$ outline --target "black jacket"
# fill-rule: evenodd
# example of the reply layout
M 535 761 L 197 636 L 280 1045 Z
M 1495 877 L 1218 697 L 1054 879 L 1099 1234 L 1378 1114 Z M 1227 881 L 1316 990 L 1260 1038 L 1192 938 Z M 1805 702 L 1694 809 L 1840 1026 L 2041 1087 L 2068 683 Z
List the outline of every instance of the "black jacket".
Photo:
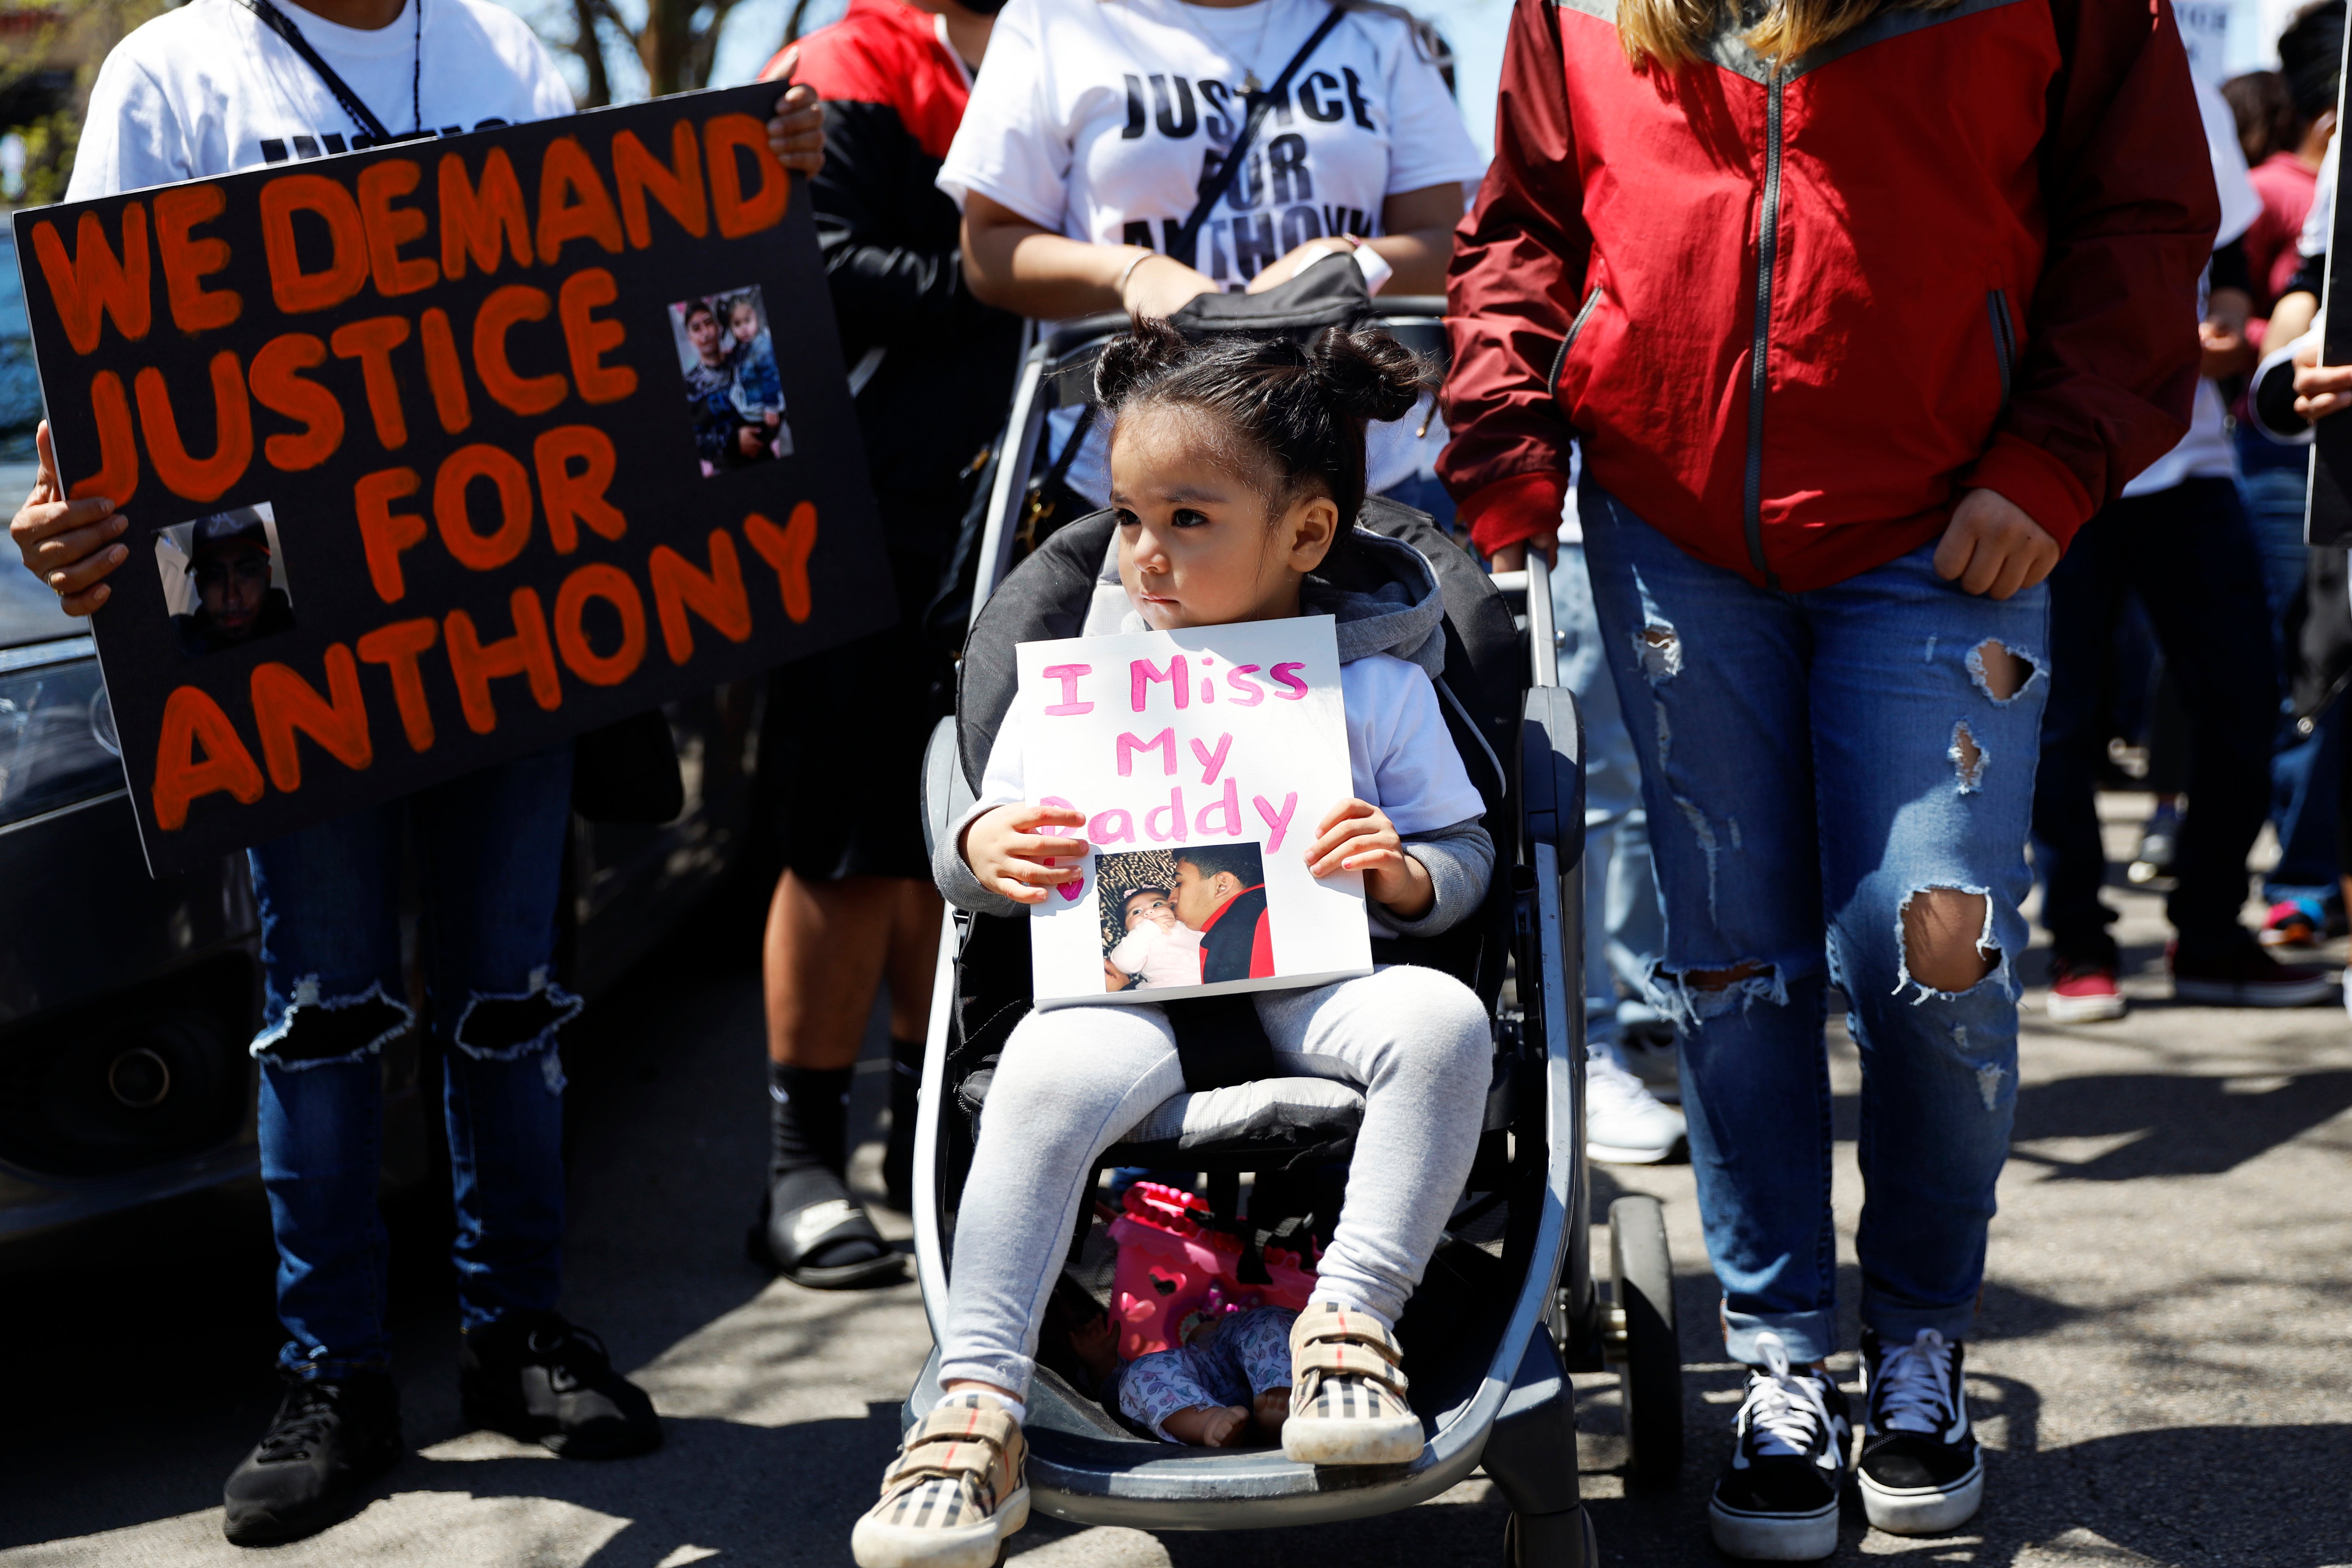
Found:
M 810 187 L 846 364 L 854 370 L 877 347 L 884 356 L 856 398 L 861 431 L 887 542 L 896 555 L 943 560 L 961 516 L 963 479 L 1004 423 L 1017 369 L 1022 324 L 1018 317 L 982 304 L 968 292 L 960 261 L 960 212 L 934 182 L 969 95 L 961 68 L 934 31 L 933 17 L 895 0 L 853 0 L 844 19 L 803 39 L 797 79 L 814 85 L 825 102 L 825 165 Z

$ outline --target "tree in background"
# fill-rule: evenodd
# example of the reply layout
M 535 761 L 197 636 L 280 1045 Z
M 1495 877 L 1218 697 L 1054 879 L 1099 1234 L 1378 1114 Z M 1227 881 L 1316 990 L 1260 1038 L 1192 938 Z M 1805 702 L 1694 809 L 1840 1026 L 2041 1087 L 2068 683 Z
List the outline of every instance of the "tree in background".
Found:
M 710 86 L 723 31 L 744 0 L 551 0 L 549 10 L 569 6 L 568 35 L 558 37 L 562 23 L 552 17 L 536 17 L 542 37 L 580 62 L 583 108 L 596 107 L 634 96 L 635 82 L 617 84 L 614 68 L 616 52 L 625 62 L 632 57 L 644 72 L 646 94 L 655 96 Z M 758 60 L 814 26 L 839 16 L 843 0 L 787 0 L 782 34 L 756 39 Z M 746 5 L 740 22 L 747 26 L 764 19 L 752 14 L 769 7 Z
M 12 170 L 5 196 L 10 205 L 42 205 L 62 199 L 96 70 L 117 41 L 139 24 L 170 7 L 171 0 L 57 0 L 53 3 L 0 11 L 0 135 L 17 139 L 22 166 Z

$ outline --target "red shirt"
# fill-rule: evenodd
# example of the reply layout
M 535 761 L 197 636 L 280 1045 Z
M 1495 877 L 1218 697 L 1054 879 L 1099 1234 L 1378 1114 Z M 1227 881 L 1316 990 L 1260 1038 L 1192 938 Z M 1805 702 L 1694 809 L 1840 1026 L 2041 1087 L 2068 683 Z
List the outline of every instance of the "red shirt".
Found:
M 2249 173 L 2251 180 L 2262 202 L 2262 211 L 2242 237 L 2250 273 L 2260 293 L 2255 302 L 2255 313 L 2265 317 L 2301 264 L 2296 244 L 2315 194 L 2316 170 L 2293 153 L 2276 153 Z
M 1212 945 L 1223 946 L 1224 942 L 1213 941 L 1212 933 L 1237 902 L 1246 900 L 1255 907 L 1255 922 L 1251 940 L 1247 978 L 1271 977 L 1276 973 L 1263 884 L 1256 884 L 1234 893 L 1216 908 L 1200 927 L 1202 939 L 1200 956 L 1204 982 L 1207 978 Z
M 929 159 L 942 158 L 957 130 L 969 96 L 969 85 L 958 63 L 938 37 L 935 16 L 896 0 L 852 0 L 841 21 L 814 32 L 799 41 L 800 63 L 795 80 L 812 85 L 829 106 L 837 102 L 883 105 L 895 111 L 905 131 Z M 782 50 L 769 64 L 782 59 Z

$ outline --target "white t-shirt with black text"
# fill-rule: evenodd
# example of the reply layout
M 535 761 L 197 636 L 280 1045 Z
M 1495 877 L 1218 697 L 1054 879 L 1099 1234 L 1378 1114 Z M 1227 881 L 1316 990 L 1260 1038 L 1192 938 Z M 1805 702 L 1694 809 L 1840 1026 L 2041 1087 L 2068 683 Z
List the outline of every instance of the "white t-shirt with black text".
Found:
M 1080 240 L 1166 248 L 1244 119 L 1243 82 L 1250 71 L 1269 85 L 1328 13 L 1326 0 L 1260 0 L 1230 8 L 1182 4 L 1182 0 L 1012 0 L 1000 16 L 968 107 L 938 182 L 959 203 L 976 191 L 1045 227 Z M 1243 168 L 1202 228 L 1194 265 L 1219 282 L 1237 286 L 1304 241 L 1333 234 L 1377 237 L 1388 195 L 1482 178 L 1485 168 L 1441 77 L 1401 16 L 1352 10 L 1304 63 L 1263 123 Z
M 67 196 L 78 200 L 337 153 L 365 144 L 365 133 L 310 65 L 261 20 L 233 0 L 194 0 L 134 29 L 108 55 L 96 78 Z M 395 136 L 422 127 L 445 134 L 572 113 L 572 95 L 548 52 L 519 16 L 484 0 L 412 0 L 392 25 L 373 31 L 345 27 L 281 0 L 278 6 L 383 125 Z
M 1262 0 L 1226 8 L 1166 0 L 1011 0 L 998 17 L 973 92 L 937 182 L 961 205 L 976 192 L 1045 228 L 1085 242 L 1144 245 L 1166 253 L 1245 119 L 1244 82 L 1251 72 L 1268 87 L 1328 13 L 1327 0 Z M 1374 7 L 1351 9 L 1299 68 L 1258 130 L 1241 169 L 1200 230 L 1192 264 L 1230 289 L 1307 240 L 1337 234 L 1377 237 L 1386 197 L 1437 185 L 1473 184 L 1486 168 L 1436 67 L 1403 16 Z M 1368 473 L 1375 491 L 1410 473 L 1419 414 L 1375 434 Z M 1099 501 L 1108 489 L 1097 437 L 1068 475 L 1073 489 Z M 1066 437 L 1072 413 L 1056 417 L 1055 443 Z

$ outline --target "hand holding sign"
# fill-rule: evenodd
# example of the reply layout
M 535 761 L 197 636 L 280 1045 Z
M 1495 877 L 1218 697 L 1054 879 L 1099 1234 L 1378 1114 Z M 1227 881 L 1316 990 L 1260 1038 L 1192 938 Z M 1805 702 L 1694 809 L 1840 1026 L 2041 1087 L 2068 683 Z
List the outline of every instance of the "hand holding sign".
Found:
M 1072 868 L 1087 855 L 1088 847 L 1083 839 L 1044 836 L 1033 830 L 1048 826 L 1084 826 L 1086 814 L 1064 805 L 1024 803 L 996 808 L 974 819 L 966 832 L 963 847 L 967 863 L 984 888 L 1024 904 L 1045 903 L 1052 888 L 1072 882 Z
M 68 500 L 58 478 L 47 421 L 43 420 L 36 430 L 38 465 L 35 488 L 13 520 L 10 531 L 26 566 L 59 595 L 62 608 L 70 616 L 88 616 L 107 601 L 112 590 L 101 580 L 129 557 L 128 547 L 117 542 L 129 524 L 110 499 L 99 495 Z
M 1388 816 L 1378 806 L 1356 797 L 1338 804 L 1320 822 L 1318 837 L 1305 854 L 1311 872 L 1319 879 L 1349 869 L 1362 873 L 1366 895 L 1408 921 L 1425 914 L 1434 900 L 1434 888 L 1425 866 L 1403 852 L 1402 839 Z
M 804 84 L 793 84 L 776 100 L 773 114 L 766 125 L 770 147 L 784 168 L 813 177 L 821 172 L 824 159 L 823 104 L 814 89 Z M 790 80 L 799 64 L 796 46 L 784 51 L 760 77 L 761 81 Z

